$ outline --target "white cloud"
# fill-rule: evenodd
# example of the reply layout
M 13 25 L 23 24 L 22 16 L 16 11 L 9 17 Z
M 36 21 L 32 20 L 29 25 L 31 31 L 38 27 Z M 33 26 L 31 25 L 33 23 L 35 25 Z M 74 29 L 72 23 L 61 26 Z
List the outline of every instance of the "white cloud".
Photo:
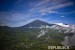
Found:
M 53 13 L 59 13 L 56 11 L 50 11 L 46 12 L 40 12 L 42 16 L 43 15 L 44 15 L 48 13 L 50 14 Z
M 22 13 L 12 12 L 0 12 L 0 25 L 5 25 L 12 26 L 21 26 L 26 24 L 30 22 L 31 20 L 32 19 L 33 20 L 38 18 L 40 18 L 36 16 L 39 16 L 34 13 L 36 12 L 31 13 L 31 12 L 26 14 Z M 28 20 L 29 22 L 27 22 Z M 14 25 L 14 24 L 15 24 L 16 25 Z
M 68 2 L 68 3 L 59 4 L 54 6 L 49 6 L 51 7 L 45 8 L 40 10 L 40 13 L 42 13 L 46 14 L 47 12 L 50 13 L 57 13 L 57 11 L 53 11 L 61 8 L 62 8 L 73 5 L 73 3 L 72 2 Z
M 58 14 L 59 12 L 55 10 L 62 8 L 73 5 L 73 3 L 71 2 L 61 3 L 59 2 L 64 2 L 66 0 L 42 0 L 38 2 L 35 4 L 34 2 L 34 6 L 31 6 L 31 9 L 25 14 L 17 13 L 13 12 L 15 13 L 11 12 L 1 12 L 0 15 L 1 18 L 0 19 L 1 22 L 0 23 L 2 22 L 4 25 L 5 21 L 7 23 L 8 22 L 12 23 L 13 22 L 17 23 L 15 24 L 17 25 L 21 23 L 23 24 L 25 22 L 26 24 L 26 21 L 32 19 L 33 20 L 38 18 L 48 13 L 50 13 L 48 14 L 54 13 Z M 18 4 L 24 0 L 20 1 L 22 0 L 20 0 L 17 1 Z M 64 16 L 59 16 L 62 17 L 66 17 Z M 58 4 L 57 5 L 57 3 L 58 3 Z
M 65 25 L 64 23 L 55 23 L 55 24 L 65 27 L 69 27 L 69 25 Z
M 35 4 L 33 4 L 35 5 L 31 7 L 33 8 L 29 11 L 34 14 L 36 13 L 40 13 L 40 15 L 44 15 L 48 13 L 51 14 L 51 13 L 62 14 L 55 10 L 62 8 L 73 5 L 73 2 L 64 2 L 67 0 L 41 0 Z
M 35 5 L 35 6 L 39 6 L 47 3 L 51 0 L 45 0 L 41 1 L 38 1 L 40 2 Z

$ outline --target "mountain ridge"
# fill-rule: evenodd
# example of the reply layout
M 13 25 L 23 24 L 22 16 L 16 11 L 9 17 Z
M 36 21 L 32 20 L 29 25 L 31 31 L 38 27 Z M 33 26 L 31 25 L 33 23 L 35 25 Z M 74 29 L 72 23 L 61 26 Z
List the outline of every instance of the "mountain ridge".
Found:
M 45 25 L 50 26 L 54 25 L 55 24 L 50 24 L 46 22 L 39 20 L 36 20 L 32 21 L 32 22 L 27 24 L 23 26 L 20 26 L 26 28 L 32 27 L 37 28 L 35 27 L 47 26 Z

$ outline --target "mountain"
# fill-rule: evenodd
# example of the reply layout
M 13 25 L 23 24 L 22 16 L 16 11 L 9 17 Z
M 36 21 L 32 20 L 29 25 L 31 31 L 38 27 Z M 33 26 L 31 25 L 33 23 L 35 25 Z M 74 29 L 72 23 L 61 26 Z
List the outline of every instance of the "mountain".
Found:
M 0 26 L 0 30 L 8 30 L 13 29 L 11 27 L 7 26 Z
M 70 25 L 61 23 L 57 23 L 57 24 L 50 27 L 52 29 L 59 30 L 59 32 L 63 31 L 65 33 L 75 33 L 75 25 L 73 24 Z
M 58 23 L 50 24 L 46 22 L 39 20 L 35 20 L 27 24 L 17 28 L 15 29 L 18 30 L 16 29 L 21 30 L 26 30 L 28 28 L 49 28 L 54 30 L 58 30 L 58 32 L 69 33 L 75 33 L 75 25 L 72 24 L 72 25 L 62 23 Z
M 25 28 L 37 28 L 46 26 L 48 26 L 46 27 L 51 26 L 55 24 L 50 24 L 46 22 L 40 20 L 36 20 L 32 22 L 23 26 L 20 27 Z
M 75 43 L 75 33 L 74 35 L 75 31 L 75 25 L 71 24 L 73 25 L 70 25 L 62 23 L 50 24 L 46 22 L 39 20 L 34 20 L 36 21 L 32 21 L 32 22 L 20 27 L 10 28 L 12 27 L 4 26 L 0 26 L 0 37 L 1 43 L 0 41 L 1 44 L 0 45 L 3 45 L 3 47 L 9 46 L 10 43 L 11 45 L 16 47 L 17 46 L 22 46 L 20 47 L 27 45 L 25 46 L 29 46 L 30 48 L 32 44 L 32 48 L 33 47 L 35 43 L 37 47 L 39 45 L 40 46 L 40 44 L 37 44 L 39 43 L 37 42 L 41 43 L 41 47 L 43 43 L 45 45 L 49 44 L 50 46 L 50 42 L 51 40 L 51 45 L 54 44 L 52 45 L 57 45 L 57 43 L 60 44 L 61 40 L 63 42 L 62 45 L 66 44 L 67 46 L 69 44 L 71 46 L 75 46 L 74 41 Z M 38 28 L 43 28 L 44 26 L 44 29 L 35 29 Z M 31 43 L 29 42 L 33 42 Z M 28 45 L 30 44 L 30 46 Z M 11 48 L 10 46 L 9 48 Z M 71 41 L 68 41 L 69 40 Z M 15 42 L 12 42 L 13 41 Z M 26 43 L 27 42 L 29 43 Z M 5 45 L 7 46 L 4 46 Z

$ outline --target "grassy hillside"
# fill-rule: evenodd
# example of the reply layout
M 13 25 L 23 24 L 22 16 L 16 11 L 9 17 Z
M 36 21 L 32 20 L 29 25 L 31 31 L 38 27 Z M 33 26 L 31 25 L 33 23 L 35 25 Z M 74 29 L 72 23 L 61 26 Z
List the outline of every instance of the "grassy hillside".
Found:
M 40 29 L 27 29 L 23 30 L 15 29 L 0 29 L 0 50 L 48 50 L 48 46 L 60 46 L 58 45 L 63 46 L 59 43 L 62 41 L 63 41 L 64 37 L 63 39 L 64 35 L 65 34 L 59 33 L 55 30 L 47 29 L 41 29 L 45 31 L 46 30 L 48 31 L 45 33 L 46 34 L 38 38 L 36 37 L 38 36 L 40 31 L 42 30 Z

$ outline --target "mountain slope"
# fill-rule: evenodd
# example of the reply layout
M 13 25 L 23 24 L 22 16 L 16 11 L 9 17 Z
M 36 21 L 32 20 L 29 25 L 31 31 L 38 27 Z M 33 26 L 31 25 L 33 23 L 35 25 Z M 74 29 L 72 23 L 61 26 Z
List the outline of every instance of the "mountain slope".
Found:
M 67 25 L 63 24 L 65 25 L 59 25 L 57 24 L 52 26 L 49 28 L 53 29 L 61 31 L 61 30 L 65 32 L 63 33 L 75 33 L 75 25 Z
M 45 25 L 49 26 L 52 26 L 54 24 L 50 24 L 43 21 L 37 20 L 34 21 L 26 25 L 22 26 L 24 28 L 35 27 L 36 29 L 36 27 L 47 26 Z

